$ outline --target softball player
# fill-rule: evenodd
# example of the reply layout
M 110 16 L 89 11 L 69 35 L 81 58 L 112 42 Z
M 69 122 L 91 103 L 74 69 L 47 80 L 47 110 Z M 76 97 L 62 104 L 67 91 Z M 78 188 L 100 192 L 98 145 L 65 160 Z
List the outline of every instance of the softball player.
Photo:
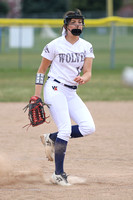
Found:
M 40 97 L 41 93 L 42 86 L 44 82 L 44 76 L 49 66 L 51 67 L 48 73 L 48 78 L 44 86 L 44 99 L 45 103 L 50 104 L 50 112 L 53 119 L 58 128 L 58 132 L 53 133 L 45 134 L 41 136 L 41 141 L 44 143 L 46 156 L 51 162 L 53 159 L 53 151 L 54 153 L 55 167 L 55 171 L 52 176 L 52 182 L 61 185 L 70 185 L 67 179 L 67 176 L 64 170 L 63 166 L 67 144 L 70 138 L 74 138 L 86 136 L 95 132 L 95 125 L 93 121 L 92 117 L 89 111 L 86 106 L 77 94 L 76 90 L 78 86 L 90 81 L 91 77 L 92 64 L 94 56 L 93 51 L 92 45 L 90 43 L 79 37 L 82 32 L 84 24 L 84 18 L 81 13 L 79 9 L 75 11 L 69 11 L 65 14 L 63 27 L 62 36 L 52 41 L 44 47 L 42 54 L 42 61 L 39 68 L 36 76 L 36 80 L 35 95 Z M 71 126 L 71 119 L 75 121 L 76 125 Z M 82 75 L 79 74 L 82 70 Z

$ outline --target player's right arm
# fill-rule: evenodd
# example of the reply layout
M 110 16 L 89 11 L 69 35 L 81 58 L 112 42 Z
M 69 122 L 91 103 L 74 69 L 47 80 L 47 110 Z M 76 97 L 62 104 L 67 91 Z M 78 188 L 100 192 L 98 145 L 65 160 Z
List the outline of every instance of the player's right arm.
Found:
M 41 63 L 37 72 L 38 73 L 40 73 L 45 75 L 46 72 L 51 63 L 51 61 L 43 57 Z M 41 92 L 42 88 L 43 85 L 39 84 L 36 84 L 35 87 L 35 96 L 41 97 L 39 96 L 41 96 Z

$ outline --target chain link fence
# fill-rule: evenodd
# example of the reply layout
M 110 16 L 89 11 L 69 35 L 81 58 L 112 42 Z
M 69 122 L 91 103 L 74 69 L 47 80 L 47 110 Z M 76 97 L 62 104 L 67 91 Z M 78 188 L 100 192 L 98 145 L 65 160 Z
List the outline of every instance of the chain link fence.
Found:
M 53 22 L 50 19 L 47 23 L 43 24 L 37 24 L 37 22 L 33 24 L 29 22 L 27 25 L 27 21 L 21 24 L 15 22 L 9 25 L 5 23 L 3 27 L 1 24 L 0 31 L 0 69 L 11 69 L 15 68 L 22 69 L 32 69 L 36 68 L 37 69 L 40 63 L 41 59 L 41 53 L 45 45 L 49 42 L 57 37 L 61 36 L 61 28 L 62 28 L 60 24 L 63 24 L 63 20 L 57 20 Z M 121 24 L 115 23 L 110 20 L 110 22 L 102 23 L 97 20 L 90 20 L 89 22 L 85 20 L 86 25 L 85 26 L 81 37 L 90 42 L 93 46 L 96 59 L 94 61 L 94 68 L 102 69 L 105 68 L 122 68 L 126 66 L 133 66 L 133 22 L 128 23 L 124 22 Z M 32 23 L 36 21 L 36 19 L 32 19 Z

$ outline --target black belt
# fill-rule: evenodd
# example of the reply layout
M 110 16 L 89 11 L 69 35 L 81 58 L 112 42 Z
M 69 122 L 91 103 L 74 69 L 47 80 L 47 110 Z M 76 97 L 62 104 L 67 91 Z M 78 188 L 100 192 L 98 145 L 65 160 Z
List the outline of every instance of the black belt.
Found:
M 77 89 L 77 86 L 72 86 L 65 84 L 62 83 L 56 79 L 54 79 L 52 80 L 63 85 L 66 87 L 70 88 L 71 89 Z M 50 78 L 49 76 L 48 78 Z

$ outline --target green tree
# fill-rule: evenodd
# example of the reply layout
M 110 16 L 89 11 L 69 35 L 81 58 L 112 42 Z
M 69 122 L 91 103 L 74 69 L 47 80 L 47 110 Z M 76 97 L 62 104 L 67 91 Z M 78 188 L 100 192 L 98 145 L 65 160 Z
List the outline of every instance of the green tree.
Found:
M 60 15 L 62 18 L 62 14 L 68 10 L 75 10 L 73 9 L 78 8 L 83 12 L 91 12 L 96 11 L 105 12 L 106 10 L 106 0 L 64 0 L 43 0 L 22 0 L 22 7 L 21 12 L 22 10 L 22 16 L 30 16 L 35 15 L 39 17 L 40 15 L 42 16 L 48 14 L 51 16 L 50 14 L 54 12 L 59 13 L 63 13 Z M 122 4 L 122 0 L 114 1 L 114 11 L 118 9 L 121 5 Z
M 71 3 L 71 7 L 72 9 L 77 8 L 81 9 L 83 11 L 105 11 L 106 9 L 106 0 L 81 0 L 83 1 L 79 0 L 72 0 Z M 113 2 L 114 6 L 114 10 L 118 10 L 122 4 L 122 0 L 116 1 L 114 0 Z
M 0 16 L 5 17 L 7 14 L 9 10 L 9 6 L 8 6 L 7 2 L 4 1 L 0 1 Z
M 22 4 L 22 10 L 21 8 L 22 13 L 27 14 L 41 13 L 56 12 L 61 11 L 65 11 L 65 9 L 66 5 L 65 5 L 64 1 L 60 0 L 56 0 L 56 3 L 55 0 L 23 0 L 21 4 Z

